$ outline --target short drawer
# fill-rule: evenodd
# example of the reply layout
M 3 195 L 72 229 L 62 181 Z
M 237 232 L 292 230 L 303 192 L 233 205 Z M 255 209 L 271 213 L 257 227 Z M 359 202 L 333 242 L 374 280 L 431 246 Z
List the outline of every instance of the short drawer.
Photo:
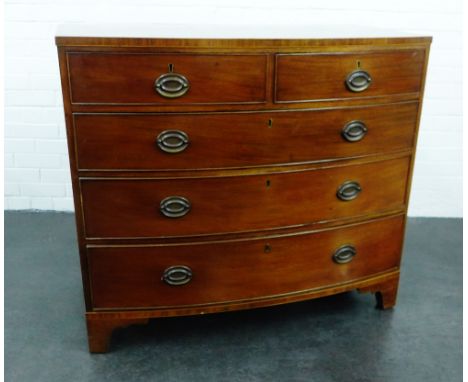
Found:
M 188 54 L 113 53 L 72 52 L 67 55 L 72 104 L 189 104 L 260 103 L 265 101 L 267 55 L 220 55 Z
M 157 115 L 137 114 L 74 114 L 74 127 L 78 169 L 83 170 L 138 170 L 195 169 L 249 167 L 261 165 L 293 163 L 360 156 L 406 149 L 412 146 L 417 117 L 418 102 L 380 106 L 345 108 L 330 110 L 272 112 L 256 113 L 164 114 Z
M 311 54 L 277 54 L 276 59 L 276 102 L 305 102 L 325 99 L 329 100 L 390 95 L 409 93 L 416 93 L 420 92 L 425 55 L 424 50 L 402 50 L 400 51 L 351 53 Z
M 330 286 L 370 276 L 399 266 L 403 229 L 403 217 L 399 216 L 357 225 L 314 233 L 303 233 L 298 235 L 229 242 L 180 244 L 168 246 L 139 246 L 89 247 L 87 251 L 93 307 L 99 309 L 180 306 L 218 303 L 262 298 Z
M 392 211 L 403 208 L 405 202 L 406 184 L 409 166 L 409 157 L 358 165 L 353 165 L 276 174 L 216 177 L 143 179 L 95 178 L 81 180 L 81 187 L 86 236 L 90 238 L 122 238 L 183 236 L 252 231 L 301 225 L 313 222 L 358 216 L 385 211 Z

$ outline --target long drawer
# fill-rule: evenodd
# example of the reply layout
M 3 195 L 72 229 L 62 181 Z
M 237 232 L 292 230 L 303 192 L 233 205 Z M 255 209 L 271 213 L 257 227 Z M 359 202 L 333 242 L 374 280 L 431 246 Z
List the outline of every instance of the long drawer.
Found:
M 74 129 L 78 168 L 84 170 L 100 169 L 105 170 L 197 169 L 239 167 L 250 167 L 260 165 L 293 163 L 358 156 L 407 149 L 412 146 L 417 116 L 418 102 L 353 108 L 342 108 L 330 110 L 249 113 L 169 114 L 74 114 Z
M 358 165 L 349 165 L 296 172 L 261 175 L 231 176 L 219 177 L 140 179 L 99 178 L 81 179 L 81 187 L 86 236 L 90 238 L 126 238 L 178 236 L 241 232 L 302 225 L 319 221 L 330 220 L 396 210 L 404 208 L 409 162 L 409 156 L 396 159 Z
M 379 96 L 408 93 L 418 93 L 421 87 L 424 62 L 425 57 L 424 50 L 397 50 L 393 51 L 356 52 L 304 54 L 280 54 L 276 56 L 276 102 L 303 102 L 324 99 L 328 100 Z
M 168 246 L 133 246 L 91 247 L 87 248 L 93 306 L 98 309 L 155 307 L 193 305 L 252 299 L 308 290 L 319 287 L 325 287 L 373 275 L 399 266 L 404 217 L 399 216 L 382 220 L 310 234 L 229 242 L 180 244 Z
M 260 54 L 253 55 L 181 54 L 174 54 L 79 52 L 71 52 L 67 54 L 68 70 L 72 103 L 81 104 L 192 104 L 259 103 L 265 102 L 266 92 L 266 74 L 267 56 Z

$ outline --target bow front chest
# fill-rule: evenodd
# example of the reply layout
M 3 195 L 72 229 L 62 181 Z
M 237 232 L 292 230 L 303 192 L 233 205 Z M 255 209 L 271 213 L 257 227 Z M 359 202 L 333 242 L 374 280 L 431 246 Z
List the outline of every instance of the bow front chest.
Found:
M 376 294 L 379 308 L 390 308 L 395 304 L 399 279 L 401 253 L 429 49 L 431 37 L 293 38 L 184 38 L 179 36 L 117 37 L 91 37 L 61 34 L 57 38 L 84 292 L 90 352 L 105 352 L 113 329 L 144 322 L 153 317 L 201 314 L 268 306 L 319 297 L 356 289 Z

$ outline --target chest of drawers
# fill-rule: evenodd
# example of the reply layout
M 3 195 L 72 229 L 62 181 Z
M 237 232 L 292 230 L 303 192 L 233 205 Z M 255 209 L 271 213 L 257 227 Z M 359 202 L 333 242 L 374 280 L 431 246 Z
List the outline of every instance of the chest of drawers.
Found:
M 430 42 L 430 37 L 258 39 L 92 37 L 64 35 L 56 37 L 60 65 L 90 350 L 94 352 L 106 352 L 112 330 L 163 316 L 192 315 L 261 307 L 319 297 L 354 290 L 376 293 L 379 308 L 389 308 L 395 305 L 406 216 Z

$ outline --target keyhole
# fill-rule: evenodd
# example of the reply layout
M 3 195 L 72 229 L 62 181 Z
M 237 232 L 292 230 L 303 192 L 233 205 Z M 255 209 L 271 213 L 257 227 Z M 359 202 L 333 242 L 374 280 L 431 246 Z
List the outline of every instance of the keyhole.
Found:
M 357 68 L 359 69 L 361 67 L 361 63 L 358 59 L 357 64 Z
M 174 69 L 174 65 L 171 63 L 169 64 L 168 65 L 168 69 L 170 73 L 172 73 Z
M 266 187 L 269 188 L 271 184 L 271 182 L 268 178 L 266 181 Z
M 272 249 L 270 245 L 271 244 L 265 244 L 264 249 L 264 253 L 270 253 Z
M 273 124 L 273 120 L 271 117 L 268 121 L 268 128 L 271 128 Z

